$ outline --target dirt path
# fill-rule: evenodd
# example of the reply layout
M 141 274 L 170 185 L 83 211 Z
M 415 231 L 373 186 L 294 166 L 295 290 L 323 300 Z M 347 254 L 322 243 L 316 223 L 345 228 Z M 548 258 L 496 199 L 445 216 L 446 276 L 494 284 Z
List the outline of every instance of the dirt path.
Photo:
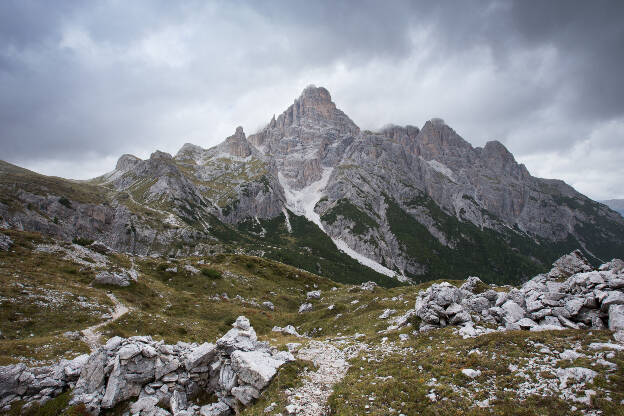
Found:
M 298 352 L 298 358 L 311 361 L 318 367 L 316 371 L 306 371 L 303 376 L 305 380 L 303 385 L 289 393 L 289 404 L 286 409 L 289 414 L 303 416 L 320 416 L 328 414 L 327 400 L 333 391 L 333 386 L 344 378 L 350 366 L 348 360 L 354 356 L 353 351 L 349 353 L 342 350 L 328 342 L 312 341 Z
M 88 344 L 91 350 L 95 350 L 101 345 L 99 340 L 100 334 L 97 330 L 102 327 L 116 320 L 128 312 L 130 309 L 120 302 L 114 295 L 110 293 L 106 295 L 110 298 L 114 305 L 114 309 L 112 313 L 112 317 L 109 319 L 93 326 L 87 328 L 82 331 L 83 337 L 83 341 Z

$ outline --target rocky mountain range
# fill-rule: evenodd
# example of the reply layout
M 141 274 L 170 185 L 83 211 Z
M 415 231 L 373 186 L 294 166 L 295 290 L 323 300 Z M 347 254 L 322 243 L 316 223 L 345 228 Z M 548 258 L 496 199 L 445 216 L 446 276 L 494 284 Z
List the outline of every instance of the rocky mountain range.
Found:
M 0 164 L 0 217 L 5 228 L 35 231 L 67 240 L 97 240 L 117 251 L 154 256 L 175 256 L 238 251 L 268 257 L 344 282 L 377 281 L 390 286 L 401 281 L 417 282 L 439 278 L 462 278 L 475 274 L 489 282 L 516 282 L 542 271 L 559 256 L 578 248 L 594 265 L 624 255 L 624 218 L 607 206 L 587 198 L 562 181 L 533 177 L 500 142 L 490 141 L 483 147 L 473 147 L 441 119 L 430 119 L 422 127 L 389 125 L 377 132 L 363 131 L 333 102 L 326 88 L 310 86 L 278 117 L 273 116 L 265 128 L 247 137 L 242 128 L 210 150 L 186 143 L 175 156 L 157 150 L 146 160 L 123 154 L 112 172 L 89 181 L 74 181 L 39 175 L 4 162 Z
M 600 202 L 608 206 L 613 210 L 618 212 L 624 216 L 624 199 L 613 199 L 609 200 L 605 200 Z

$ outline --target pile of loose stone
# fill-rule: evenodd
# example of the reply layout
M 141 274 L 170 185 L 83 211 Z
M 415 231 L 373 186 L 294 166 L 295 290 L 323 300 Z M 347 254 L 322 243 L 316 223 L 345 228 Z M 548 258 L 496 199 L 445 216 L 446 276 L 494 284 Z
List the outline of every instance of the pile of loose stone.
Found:
M 496 324 L 498 329 L 554 330 L 568 328 L 580 329 L 584 328 L 624 330 L 624 261 L 616 259 L 602 265 L 595 271 L 578 250 L 559 258 L 547 274 L 541 274 L 526 282 L 520 289 L 514 288 L 506 292 L 490 289 L 477 277 L 471 277 L 459 288 L 445 282 L 434 285 L 419 293 L 414 309 L 396 319 L 388 329 L 395 329 L 417 319 L 420 332 L 451 325 L 461 326 L 460 333 L 465 336 L 474 336 L 494 329 L 474 325 L 478 323 Z
M 231 414 L 252 403 L 269 383 L 281 365 L 295 359 L 289 352 L 278 351 L 267 344 L 259 341 L 247 318 L 241 316 L 235 322 L 232 329 L 214 344 L 206 343 L 199 345 L 180 342 L 174 345 L 157 342 L 146 336 L 140 336 L 124 339 L 116 336 L 90 355 L 83 355 L 71 361 L 63 360 L 55 365 L 45 367 L 29 368 L 22 364 L 0 367 L 0 410 L 8 410 L 11 403 L 20 399 L 29 403 L 36 401 L 41 403 L 68 390 L 73 389 L 71 404 L 84 403 L 90 414 L 97 415 L 101 409 L 112 408 L 122 401 L 137 398 L 129 410 L 132 415 L 178 416 L 187 415 L 218 416 Z M 195 397 L 205 392 L 216 394 L 218 402 L 200 407 L 190 401 Z
M 7 251 L 11 248 L 13 244 L 13 240 L 8 236 L 4 234 L 0 233 L 0 250 Z

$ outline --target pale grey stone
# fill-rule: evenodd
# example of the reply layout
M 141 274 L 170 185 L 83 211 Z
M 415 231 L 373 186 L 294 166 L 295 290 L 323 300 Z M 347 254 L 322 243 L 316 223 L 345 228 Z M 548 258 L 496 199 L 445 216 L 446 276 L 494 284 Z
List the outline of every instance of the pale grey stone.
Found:
M 471 276 L 466 279 L 466 281 L 461 285 L 460 289 L 469 291 L 470 292 L 474 292 L 475 289 L 478 284 L 483 283 L 479 277 L 473 276 Z
M 185 393 L 178 390 L 175 390 L 172 395 L 170 401 L 170 408 L 172 412 L 173 416 L 178 416 L 178 415 L 182 416 L 183 413 L 186 409 L 188 404 L 187 402 L 187 398 Z
M 571 316 L 576 316 L 581 310 L 585 303 L 585 298 L 572 298 L 565 303 L 565 307 Z
M 186 370 L 189 371 L 197 367 L 208 363 L 215 356 L 216 352 L 216 348 L 214 344 L 208 343 L 204 343 L 191 351 L 186 357 L 184 363 Z
M 550 277 L 560 278 L 565 277 L 578 273 L 590 271 L 592 270 L 591 266 L 587 260 L 579 250 L 575 250 L 574 252 L 563 256 L 553 263 L 553 268 L 549 273 Z
M 503 317 L 506 323 L 515 323 L 521 319 L 525 317 L 525 313 L 524 309 L 512 300 L 507 300 L 502 306 L 504 313 Z
M 122 338 L 118 336 L 114 336 L 107 341 L 104 347 L 106 349 L 110 351 L 118 349 L 122 342 L 123 342 L 123 338 Z
M 82 369 L 75 388 L 79 393 L 92 393 L 104 386 L 105 377 L 104 372 L 104 367 L 106 363 L 106 354 L 100 350 L 91 355 Z
M 624 305 L 624 293 L 617 291 L 610 291 L 605 298 L 601 301 L 601 310 L 604 312 L 608 312 L 611 305 Z
M 229 406 L 225 403 L 220 401 L 209 405 L 202 406 L 200 410 L 200 416 L 227 416 L 231 414 L 231 410 Z
M 308 299 L 319 299 L 321 298 L 321 294 L 320 290 L 314 290 L 316 291 L 311 291 L 307 292 L 306 297 Z
M 232 368 L 238 376 L 240 382 L 251 385 L 257 389 L 263 389 L 270 381 L 276 373 L 278 368 L 286 361 L 277 360 L 267 352 L 263 351 L 234 351 L 231 356 Z
M 376 283 L 372 281 L 367 281 L 369 282 L 362 283 L 360 286 L 361 289 L 367 291 L 374 291 L 377 286 L 378 286 L 377 283 Z
M 611 331 L 624 331 L 624 305 L 618 304 L 614 304 L 609 307 L 609 317 L 608 326 Z
M 240 386 L 232 388 L 232 395 L 239 401 L 246 406 L 250 404 L 259 397 L 259 391 L 255 388 L 251 386 Z
M 218 383 L 220 388 L 228 394 L 232 388 L 236 386 L 238 380 L 237 375 L 232 368 L 231 364 L 226 364 L 221 366 L 219 374 L 219 379 Z
M 311 311 L 313 307 L 311 303 L 302 303 L 299 308 L 298 313 L 303 313 Z
M 379 316 L 378 318 L 381 319 L 386 319 L 396 313 L 396 310 L 392 309 L 385 309 Z
M 129 286 L 132 282 L 137 281 L 138 275 L 135 271 L 122 269 L 117 271 L 104 271 L 97 273 L 95 277 L 94 282 L 100 284 L 105 284 L 118 286 L 125 287 Z
M 273 332 L 281 332 L 288 335 L 292 335 L 297 337 L 301 337 L 301 336 L 297 331 L 295 327 L 291 325 L 286 325 L 286 326 L 282 328 L 283 327 L 274 326 L 272 329 Z
M 133 343 L 129 343 L 120 348 L 117 354 L 119 357 L 119 359 L 126 360 L 128 360 L 133 357 L 141 353 L 141 348 L 137 345 Z
M 591 383 L 598 374 L 596 371 L 582 367 L 570 367 L 572 368 L 558 369 L 557 374 L 560 380 L 560 388 L 566 388 L 569 384 L 570 380 L 573 380 L 572 385 L 576 382 L 580 382 Z
M 176 358 L 170 358 L 166 356 L 158 357 L 155 362 L 155 379 L 161 379 L 164 375 L 172 372 L 177 370 L 180 366 L 180 361 Z
M 155 407 L 158 402 L 158 398 L 154 397 L 145 397 L 141 398 L 131 405 L 130 410 L 131 414 L 137 414 L 143 412 L 141 411 L 150 412 Z
M 250 327 L 249 329 L 245 330 L 235 327 L 234 327 L 218 340 L 217 341 L 217 347 L 230 353 L 235 350 L 243 350 L 248 351 L 256 349 L 257 340 L 257 336 L 254 329 Z
M 480 376 L 481 375 L 481 371 L 467 368 L 468 369 L 462 369 L 461 372 L 466 376 L 470 378 L 475 378 Z
M 0 250 L 4 251 L 8 251 L 12 246 L 13 244 L 13 240 L 8 236 L 4 234 L 0 233 Z
M 515 322 L 520 328 L 521 329 L 529 330 L 534 327 L 538 325 L 536 322 L 531 319 L 527 318 L 523 318 Z
M 113 408 L 120 400 L 124 400 L 119 398 L 124 396 L 122 389 L 126 386 L 119 356 L 117 356 L 114 365 L 113 370 L 109 377 L 104 396 L 101 402 L 101 406 L 104 408 Z

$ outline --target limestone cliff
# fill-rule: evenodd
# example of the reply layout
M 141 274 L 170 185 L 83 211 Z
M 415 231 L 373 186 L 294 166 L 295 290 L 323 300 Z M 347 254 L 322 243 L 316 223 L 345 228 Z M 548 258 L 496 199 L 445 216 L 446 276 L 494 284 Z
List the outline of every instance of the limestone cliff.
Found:
M 475 274 L 494 282 L 516 281 L 540 271 L 561 254 L 580 247 L 592 262 L 624 256 L 624 218 L 604 205 L 592 201 L 562 181 L 536 178 L 498 141 L 490 141 L 482 148 L 472 146 L 441 119 L 428 120 L 423 127 L 389 125 L 375 133 L 362 130 L 334 104 L 326 88 L 310 86 L 277 119 L 275 115 L 263 129 L 247 138 L 241 126 L 220 144 L 208 149 L 186 143 L 175 156 L 156 150 L 147 161 L 131 155 L 122 155 L 113 171 L 91 181 L 81 182 L 45 177 L 8 164 L 0 165 L 2 172 L 0 210 L 3 226 L 36 231 L 68 239 L 79 237 L 103 241 L 115 250 L 154 255 L 230 250 L 243 243 L 259 254 L 294 243 L 299 257 L 317 243 L 299 241 L 310 235 L 310 222 L 316 225 L 315 231 L 330 236 L 326 247 L 333 253 L 339 250 L 376 272 L 406 280 L 458 277 Z M 306 234 L 293 235 L 292 220 L 305 216 L 297 230 L 307 229 Z M 274 255 L 280 259 L 293 259 L 291 252 Z M 318 264 L 313 271 L 323 272 Z

